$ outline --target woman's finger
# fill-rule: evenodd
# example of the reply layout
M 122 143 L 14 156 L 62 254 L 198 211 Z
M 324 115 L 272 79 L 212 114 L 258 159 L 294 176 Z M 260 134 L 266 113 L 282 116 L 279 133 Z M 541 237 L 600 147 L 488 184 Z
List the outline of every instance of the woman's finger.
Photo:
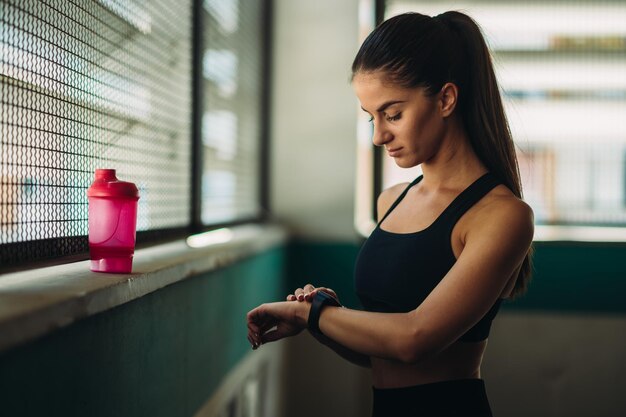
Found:
M 273 330 L 264 334 L 262 342 L 267 343 L 279 340 L 283 338 L 284 336 L 277 330 Z
M 304 286 L 303 290 L 304 296 L 304 300 L 309 301 L 311 300 L 314 292 L 315 292 L 316 288 L 316 287 L 311 284 L 308 284 Z
M 252 349 L 256 349 L 257 348 L 257 344 L 256 343 L 248 333 L 248 336 L 247 337 L 251 345 Z
M 260 330 L 261 330 L 260 333 L 261 337 L 266 333 L 271 330 L 277 327 L 277 322 L 275 321 L 269 321 L 271 322 L 264 323 Z
M 304 300 L 303 289 L 301 288 L 297 288 L 294 292 L 294 294 L 298 301 L 302 301 Z
M 259 328 L 261 323 L 265 320 L 261 312 L 263 306 L 260 306 L 247 313 L 247 325 L 250 333 L 255 334 L 259 334 L 260 330 Z
M 313 298 L 317 293 L 317 292 L 322 291 L 328 294 L 334 298 L 339 302 L 337 294 L 332 289 L 324 287 L 319 287 L 314 290 L 314 291 L 310 293 L 309 298 L 306 300 L 312 300 Z
M 259 331 L 255 329 L 250 329 L 252 328 L 248 327 L 248 336 L 251 340 L 252 339 L 253 344 L 258 344 L 260 339 L 260 333 Z
M 297 300 L 296 296 L 293 294 L 289 294 L 286 299 L 288 301 L 293 301 Z
M 321 289 L 324 291 L 335 298 L 338 298 L 337 295 L 334 290 L 325 287 Z

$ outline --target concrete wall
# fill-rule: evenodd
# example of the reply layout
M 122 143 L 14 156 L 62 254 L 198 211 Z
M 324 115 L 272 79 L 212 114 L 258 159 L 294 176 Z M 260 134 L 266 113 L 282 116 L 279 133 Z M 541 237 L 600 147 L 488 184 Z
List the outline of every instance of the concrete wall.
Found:
M 356 147 L 356 113 L 358 105 L 349 81 L 351 63 L 358 48 L 358 0 L 275 0 L 273 60 L 271 139 L 271 204 L 275 215 L 289 226 L 296 235 L 307 238 L 339 241 L 354 240 L 356 236 L 353 224 Z
M 626 347 L 626 313 L 561 312 L 549 311 L 519 311 L 503 311 L 495 321 L 482 369 L 494 415 L 504 417 L 610 417 L 626 415 L 626 397 L 624 391 L 626 384 L 626 367 L 623 358 Z
M 308 241 L 335 242 L 358 242 L 358 237 L 353 225 L 356 161 L 356 112 L 359 106 L 349 82 L 351 62 L 358 49 L 358 0 L 275 0 L 274 24 L 271 138 L 271 204 L 274 215 L 288 226 L 295 237 Z M 350 417 L 368 415 L 369 401 L 361 396 L 368 390 L 368 372 L 347 363 L 316 342 L 306 333 L 286 342 L 286 355 L 285 416 L 318 416 L 319 412 L 308 404 L 319 399 L 328 405 L 324 415 Z M 325 280 L 340 281 L 331 278 L 341 271 L 346 278 L 351 274 L 343 268 L 330 268 L 325 276 L 309 276 L 306 255 L 296 249 L 288 256 L 291 287 L 300 286 L 310 282 L 320 284 Z M 334 256 L 346 260 L 351 258 L 338 251 Z

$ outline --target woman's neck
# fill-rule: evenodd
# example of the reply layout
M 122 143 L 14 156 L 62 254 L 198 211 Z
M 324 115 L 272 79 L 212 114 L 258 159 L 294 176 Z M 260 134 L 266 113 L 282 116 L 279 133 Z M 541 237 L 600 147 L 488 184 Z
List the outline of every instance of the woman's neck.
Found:
M 424 177 L 422 181 L 424 187 L 428 188 L 435 191 L 442 189 L 463 189 L 476 179 L 488 171 L 488 170 L 480 160 L 474 151 L 470 143 L 469 138 L 465 131 L 458 123 L 453 123 L 445 133 L 438 151 L 433 158 L 424 162 L 421 166 Z

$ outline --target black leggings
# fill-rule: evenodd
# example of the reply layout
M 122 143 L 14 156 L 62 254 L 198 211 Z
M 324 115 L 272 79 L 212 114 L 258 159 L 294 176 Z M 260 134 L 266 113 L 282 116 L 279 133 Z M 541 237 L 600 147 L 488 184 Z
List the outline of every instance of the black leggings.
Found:
M 381 389 L 373 387 L 373 406 L 372 417 L 483 417 L 493 417 L 487 397 L 483 379 L 460 379 L 399 388 Z

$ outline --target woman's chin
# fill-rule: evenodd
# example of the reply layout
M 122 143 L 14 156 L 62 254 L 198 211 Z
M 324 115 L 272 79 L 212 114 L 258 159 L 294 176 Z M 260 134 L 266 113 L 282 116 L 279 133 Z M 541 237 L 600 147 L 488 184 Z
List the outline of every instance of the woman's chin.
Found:
M 411 168 L 417 166 L 419 163 L 412 160 L 400 158 L 394 158 L 396 165 L 401 168 Z

